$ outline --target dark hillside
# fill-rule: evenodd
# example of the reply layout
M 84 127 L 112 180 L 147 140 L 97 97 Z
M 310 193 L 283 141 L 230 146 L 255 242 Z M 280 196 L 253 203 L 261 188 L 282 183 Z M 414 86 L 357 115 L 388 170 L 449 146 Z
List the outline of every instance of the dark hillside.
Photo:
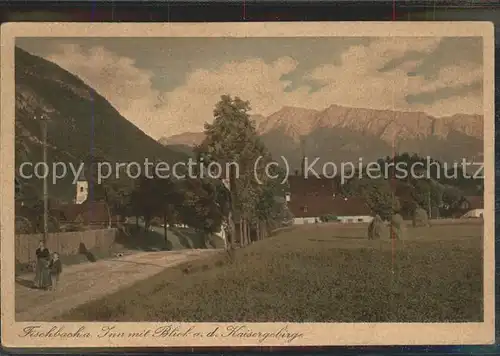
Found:
M 15 53 L 16 85 L 16 169 L 24 161 L 39 162 L 42 158 L 41 135 L 41 125 L 32 119 L 36 114 L 45 113 L 49 118 L 48 129 L 49 163 L 57 161 L 79 163 L 93 156 L 112 162 L 137 162 L 142 165 L 145 159 L 166 161 L 171 164 L 177 161 L 185 159 L 185 155 L 162 145 L 147 135 L 122 116 L 108 101 L 77 77 L 53 63 L 17 48 Z M 66 199 L 73 194 L 72 177 L 68 177 L 54 187 L 50 187 L 51 196 Z M 40 188 L 41 182 L 32 181 L 23 183 Z

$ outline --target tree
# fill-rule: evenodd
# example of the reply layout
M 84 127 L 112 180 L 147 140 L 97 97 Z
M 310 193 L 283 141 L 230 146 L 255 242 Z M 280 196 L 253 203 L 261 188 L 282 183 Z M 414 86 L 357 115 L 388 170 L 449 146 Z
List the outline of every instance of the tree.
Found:
M 412 221 L 413 227 L 424 226 L 429 226 L 429 223 L 428 214 L 426 210 L 421 208 L 417 206 L 414 211 L 414 213 Z
M 189 178 L 183 181 L 183 186 L 182 190 L 183 194 L 182 201 L 182 205 L 179 210 L 179 215 L 182 222 L 187 225 L 202 233 L 206 243 L 209 236 L 214 233 L 220 231 L 224 217 L 227 213 L 229 208 L 229 201 L 228 203 L 229 194 L 226 188 L 216 180 L 210 179 Z
M 32 223 L 27 217 L 21 216 L 16 216 L 15 219 L 15 233 L 18 234 L 31 234 L 36 232 L 35 228 Z
M 460 209 L 460 204 L 463 200 L 464 196 L 462 191 L 458 188 L 450 185 L 444 185 L 443 188 L 442 198 L 443 202 L 443 207 L 446 214 L 449 215 L 456 211 Z
M 183 195 L 179 187 L 180 183 L 171 179 L 154 178 L 152 182 L 156 192 L 156 197 L 154 206 L 159 210 L 155 213 L 163 218 L 164 238 L 166 244 L 168 240 L 167 231 L 168 233 L 168 226 L 174 224 L 179 220 L 178 216 L 178 212 L 181 208 L 183 203 Z
M 250 104 L 237 97 L 233 98 L 224 94 L 214 108 L 214 123 L 205 125 L 205 139 L 196 150 L 198 157 L 202 157 L 205 161 L 209 160 L 227 168 L 231 195 L 231 207 L 228 213 L 228 224 L 230 228 L 230 246 L 232 246 L 236 233 L 233 218 L 238 219 L 240 244 L 245 246 L 249 241 L 250 230 L 252 224 L 259 220 L 261 216 L 258 212 L 259 205 L 266 195 L 263 186 L 267 180 L 262 171 L 265 164 L 270 158 L 265 147 L 261 142 L 256 132 L 254 124 L 249 118 Z M 255 178 L 255 174 L 259 174 L 263 181 L 257 182 Z M 255 168 L 255 163 L 259 161 L 259 165 Z
M 443 205 L 443 201 L 444 187 L 438 182 L 434 180 L 430 180 L 430 190 L 431 210 L 428 217 L 432 218 L 439 217 L 439 211 L 442 207 Z
M 383 220 L 388 220 L 395 210 L 399 211 L 401 207 L 400 206 L 399 201 L 392 191 L 389 181 L 384 179 L 354 178 L 347 183 L 344 191 L 349 196 L 361 196 L 365 201 L 374 214 L 378 214 Z
M 284 199 L 285 191 L 287 191 L 287 184 L 284 184 L 286 172 L 281 168 L 272 166 L 274 167 L 270 168 L 269 176 L 275 177 L 271 179 L 268 179 L 265 184 L 263 184 L 259 195 L 256 209 L 258 218 L 256 222 L 257 230 L 257 239 L 262 239 L 267 231 L 264 231 L 261 222 L 265 222 L 265 227 L 277 227 L 282 225 L 286 221 L 291 219 L 290 213 L 287 208 L 286 203 Z
M 160 209 L 159 210 L 159 205 L 158 192 L 156 191 L 155 182 L 152 178 L 148 178 L 142 175 L 138 180 L 135 190 L 132 196 L 133 198 L 133 206 L 134 210 L 138 216 L 142 216 L 144 219 L 144 227 L 145 231 L 149 231 L 151 220 L 157 213 Z
M 382 220 L 378 214 L 374 216 L 374 218 L 370 223 L 368 227 L 368 239 L 372 240 L 381 238 L 383 233 L 383 230 L 385 226 Z
M 139 217 L 142 216 L 141 197 L 140 191 L 139 190 L 137 186 L 131 193 L 130 196 L 130 203 L 129 208 L 132 215 L 135 216 L 136 220 L 136 227 L 138 230 L 139 226 Z
M 163 222 L 165 243 L 168 237 L 168 225 L 173 224 L 179 220 L 178 213 L 182 206 L 184 197 L 180 187 L 179 181 L 168 178 L 167 179 L 156 177 L 149 178 L 143 175 L 138 181 L 136 188 L 130 195 L 130 210 L 138 217 L 143 216 L 145 225 L 145 231 L 149 231 L 152 219 L 158 217 L 162 218 Z
M 406 217 L 411 217 L 413 214 L 416 205 L 414 199 L 414 191 L 415 189 L 412 184 L 406 181 L 397 180 L 393 182 L 392 186 L 395 195 L 398 199 L 401 205 L 400 214 Z
M 133 214 L 132 203 L 132 194 L 134 190 L 133 181 L 127 178 L 117 179 L 113 178 L 105 181 L 102 183 L 101 188 L 103 192 L 104 199 L 110 208 L 113 213 L 122 216 L 130 215 Z
M 430 215 L 431 203 L 431 188 L 429 182 L 421 179 L 417 179 L 414 185 L 413 196 L 414 200 L 418 206 L 423 207 L 429 216 Z

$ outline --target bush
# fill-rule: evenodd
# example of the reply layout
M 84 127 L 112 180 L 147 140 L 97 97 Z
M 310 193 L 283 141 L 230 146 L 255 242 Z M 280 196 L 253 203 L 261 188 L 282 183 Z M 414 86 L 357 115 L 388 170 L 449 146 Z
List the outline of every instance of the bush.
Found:
M 163 220 L 159 218 L 155 217 L 156 218 L 151 219 L 150 225 L 155 227 L 159 227 L 163 225 Z
M 404 221 L 401 215 L 399 214 L 395 214 L 393 215 L 392 215 L 390 224 L 391 226 L 391 232 L 393 235 L 389 237 L 392 239 L 394 235 L 395 240 L 396 239 L 400 240 L 404 238 L 405 234 L 405 230 Z
M 321 222 L 328 222 L 339 221 L 339 220 L 336 216 L 329 214 L 327 215 L 321 216 L 320 219 Z
M 425 226 L 429 226 L 429 221 L 427 212 L 423 209 L 421 207 L 417 207 L 414 212 L 413 217 L 413 227 Z
M 382 237 L 382 233 L 385 226 L 382 220 L 379 215 L 376 215 L 369 225 L 368 230 L 368 239 L 372 240 L 375 239 L 379 239 Z

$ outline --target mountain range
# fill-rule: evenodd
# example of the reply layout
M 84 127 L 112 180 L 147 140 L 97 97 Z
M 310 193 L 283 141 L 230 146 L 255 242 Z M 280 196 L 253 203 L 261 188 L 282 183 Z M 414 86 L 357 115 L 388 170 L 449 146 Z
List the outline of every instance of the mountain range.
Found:
M 35 163 L 42 160 L 42 137 L 41 124 L 33 118 L 44 114 L 48 117 L 47 128 L 48 163 L 61 162 L 72 163 L 76 166 L 92 156 L 111 162 L 143 162 L 147 158 L 151 161 L 157 159 L 171 163 L 185 159 L 195 145 L 203 140 L 204 132 L 190 132 L 161 139 L 157 141 L 146 134 L 121 115 L 108 101 L 82 80 L 53 63 L 16 47 L 15 56 L 15 162 L 17 173 L 21 163 L 28 161 Z M 269 116 L 255 115 L 251 116 L 263 141 L 278 162 L 280 156 L 285 156 L 291 169 L 299 169 L 303 155 L 313 158 L 319 157 L 318 166 L 326 161 L 341 162 L 357 162 L 359 158 L 370 161 L 399 152 L 411 152 L 449 162 L 463 159 L 481 160 L 483 149 L 483 117 L 478 115 L 457 115 L 437 119 L 424 113 L 352 108 L 332 105 L 320 111 L 296 107 L 285 107 Z M 69 174 L 56 185 L 49 184 L 49 195 L 66 200 L 74 197 L 73 176 Z M 23 186 L 23 195 L 34 198 L 40 198 L 42 181 L 38 179 L 24 180 L 17 175 Z
M 483 116 L 459 114 L 447 117 L 436 118 L 422 112 L 408 112 L 345 107 L 334 104 L 322 110 L 314 110 L 297 107 L 285 107 L 267 117 L 260 115 L 250 116 L 255 123 L 257 132 L 274 157 L 279 161 L 281 156 L 285 157 L 291 169 L 299 169 L 303 156 L 307 156 L 310 162 L 319 157 L 316 168 L 326 162 L 358 162 L 360 158 L 367 162 L 397 153 L 408 152 L 430 157 L 445 162 L 461 161 L 463 159 L 482 161 L 483 147 Z M 194 146 L 204 139 L 204 132 L 188 132 L 165 138 L 161 138 L 159 142 L 173 149 L 187 153 Z

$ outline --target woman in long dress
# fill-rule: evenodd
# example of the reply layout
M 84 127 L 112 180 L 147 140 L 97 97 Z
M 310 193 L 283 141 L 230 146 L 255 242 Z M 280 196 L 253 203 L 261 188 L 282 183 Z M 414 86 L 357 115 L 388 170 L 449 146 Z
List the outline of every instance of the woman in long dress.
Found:
M 50 252 L 45 246 L 44 242 L 40 240 L 39 246 L 36 251 L 37 261 L 36 267 L 35 284 L 35 288 L 46 289 L 51 286 L 51 281 L 49 267 L 48 267 L 50 260 Z

